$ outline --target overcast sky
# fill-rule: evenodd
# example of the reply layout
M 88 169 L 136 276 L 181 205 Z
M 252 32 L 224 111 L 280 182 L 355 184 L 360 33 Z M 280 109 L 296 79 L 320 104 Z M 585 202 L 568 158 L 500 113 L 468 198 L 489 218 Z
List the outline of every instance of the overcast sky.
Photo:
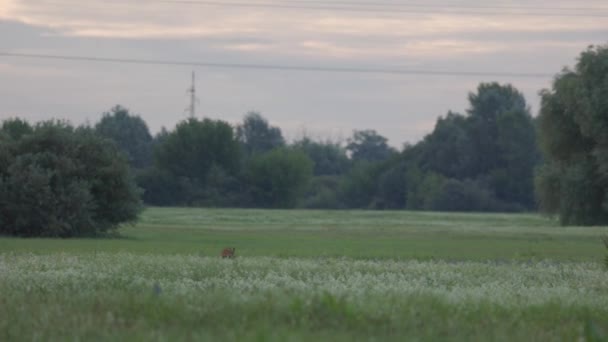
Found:
M 197 71 L 197 115 L 238 123 L 247 111 L 257 110 L 292 139 L 305 133 L 314 137 L 345 139 L 356 129 L 374 129 L 388 138 L 393 146 L 416 142 L 431 131 L 437 118 L 450 110 L 462 112 L 467 108 L 467 94 L 481 82 L 497 81 L 512 84 L 524 93 L 535 115 L 538 110 L 538 91 L 551 85 L 551 77 L 565 66 L 574 64 L 579 53 L 591 44 L 608 43 L 608 4 L 605 0 L 555 1 L 477 1 L 339 0 L 317 1 L 312 0 L 126 1 L 24 1 L 0 0 L 0 52 L 117 58 L 299 66 L 545 74 L 547 77 L 417 75 L 235 69 L 158 65 L 143 65 L 36 59 L 0 56 L 0 118 L 19 116 L 34 121 L 52 118 L 68 119 L 76 124 L 97 122 L 102 113 L 119 103 L 145 119 L 153 133 L 163 126 L 171 128 L 186 115 L 191 70 Z

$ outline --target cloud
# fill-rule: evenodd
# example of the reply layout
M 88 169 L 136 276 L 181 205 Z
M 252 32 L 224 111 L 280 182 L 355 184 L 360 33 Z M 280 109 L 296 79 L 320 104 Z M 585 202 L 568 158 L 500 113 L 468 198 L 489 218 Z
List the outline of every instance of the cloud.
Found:
M 253 43 L 239 43 L 237 44 L 230 44 L 216 45 L 217 48 L 233 51 L 249 52 L 262 51 L 268 51 L 273 46 L 269 44 Z
M 466 71 L 558 73 L 564 65 L 572 65 L 577 55 L 589 44 L 605 43 L 608 36 L 607 18 L 514 16 L 510 15 L 451 15 L 443 13 L 413 15 L 328 11 L 285 10 L 253 8 L 194 6 L 132 1 L 0 0 L 0 40 L 5 51 L 94 56 L 236 63 L 355 67 L 386 67 Z M 303 127 L 333 135 L 350 134 L 355 129 L 371 128 L 389 137 L 394 146 L 419 139 L 431 129 L 437 116 L 443 115 L 450 109 L 462 112 L 467 106 L 465 95 L 483 81 L 511 82 L 523 91 L 533 107 L 538 108 L 537 90 L 550 85 L 551 79 L 538 79 L 442 76 L 351 74 L 197 68 L 201 114 L 236 122 L 253 107 L 295 137 Z M 183 117 L 188 100 L 185 90 L 189 85 L 190 67 L 124 65 L 107 63 L 69 62 L 0 57 L 0 96 L 3 100 L 0 116 L 9 113 L 35 118 L 59 114 L 77 123 L 88 119 L 94 122 L 101 112 L 119 102 L 141 114 L 154 131 L 163 126 L 171 127 Z M 550 6 L 540 0 L 514 0 L 512 6 Z M 605 6 L 605 0 L 584 0 L 577 3 L 578 7 Z M 555 0 L 550 7 L 572 7 L 571 1 Z M 458 4 L 479 4 L 471 0 L 461 0 Z
M 384 14 L 341 11 L 313 11 L 286 9 L 275 9 L 202 6 L 174 3 L 151 2 L 143 7 L 140 2 L 118 1 L 90 2 L 57 2 L 25 0 L 19 1 L 3 0 L 1 16 L 33 25 L 44 25 L 58 29 L 69 35 L 97 37 L 136 38 L 189 38 L 206 36 L 251 33 L 282 38 L 291 37 L 298 39 L 323 36 L 351 36 L 359 38 L 379 38 L 386 37 L 399 38 L 414 37 L 418 39 L 429 38 L 436 35 L 455 34 L 466 34 L 478 32 L 492 33 L 584 31 L 606 29 L 606 18 L 556 17 L 545 17 L 506 15 L 475 15 L 442 13 L 410 15 L 398 14 Z

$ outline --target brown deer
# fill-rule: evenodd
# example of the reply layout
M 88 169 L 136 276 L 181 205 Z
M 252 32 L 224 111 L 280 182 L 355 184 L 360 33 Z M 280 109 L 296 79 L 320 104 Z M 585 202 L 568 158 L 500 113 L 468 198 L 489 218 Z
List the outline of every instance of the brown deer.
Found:
M 234 258 L 235 256 L 235 248 L 233 247 L 226 247 L 228 248 L 224 248 L 221 254 L 221 257 L 224 258 Z

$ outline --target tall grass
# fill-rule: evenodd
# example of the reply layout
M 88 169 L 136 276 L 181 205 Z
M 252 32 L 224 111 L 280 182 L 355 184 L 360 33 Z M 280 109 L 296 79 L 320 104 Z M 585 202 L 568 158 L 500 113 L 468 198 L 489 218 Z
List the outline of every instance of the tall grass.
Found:
M 602 241 L 608 252 L 608 235 L 604 236 L 601 237 Z M 607 254 L 604 259 L 604 265 L 607 270 L 608 270 L 608 254 Z
M 314 259 L 255 257 L 229 260 L 191 255 L 166 256 L 102 253 L 95 255 L 74 255 L 66 254 L 41 255 L 0 253 L 0 335 L 9 339 L 85 339 L 89 338 L 188 339 L 199 338 L 285 340 L 323 337 L 339 340 L 378 338 L 384 339 L 403 338 L 481 340 L 523 338 L 577 340 L 587 320 L 598 321 L 602 330 L 608 327 L 602 317 L 608 317 L 608 275 L 598 263 L 509 262 L 377 261 L 334 258 Z
M 601 340 L 608 336 L 608 274 L 601 263 L 605 250 L 596 238 L 608 233 L 608 227 L 559 227 L 555 222 L 533 215 L 421 213 L 417 212 L 284 211 L 175 208 L 148 208 L 139 224 L 122 228 L 117 239 L 28 239 L 0 238 L 0 341 L 39 340 L 115 340 L 166 341 L 189 340 L 253 341 L 460 340 L 464 341 L 563 340 Z M 221 259 L 219 254 L 225 246 L 236 246 L 238 257 L 233 260 Z

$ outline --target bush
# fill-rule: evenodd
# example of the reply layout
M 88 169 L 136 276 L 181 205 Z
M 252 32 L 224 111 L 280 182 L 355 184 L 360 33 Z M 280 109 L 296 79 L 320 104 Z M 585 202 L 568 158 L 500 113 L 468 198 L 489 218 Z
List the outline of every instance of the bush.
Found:
M 442 184 L 441 190 L 433 200 L 432 207 L 433 210 L 446 211 L 486 211 L 492 209 L 488 207 L 493 200 L 491 193 L 487 190 L 480 187 L 472 181 L 461 181 L 453 179 L 450 179 Z
M 136 173 L 137 185 L 144 189 L 142 197 L 143 201 L 148 205 L 159 206 L 169 206 L 177 204 L 184 204 L 185 200 L 184 191 L 178 178 L 173 176 L 168 171 L 162 170 L 156 167 L 152 167 L 140 170 Z
M 344 205 L 338 200 L 338 192 L 340 184 L 340 180 L 339 176 L 316 176 L 318 177 L 313 177 L 308 186 L 308 188 L 304 196 L 301 205 L 302 208 L 311 209 L 344 209 Z
M 356 163 L 349 172 L 342 177 L 338 191 L 338 200 L 345 208 L 362 209 L 368 209 L 373 200 L 373 197 L 376 192 L 377 186 L 377 178 L 381 169 L 381 164 L 372 162 L 361 161 Z
M 34 127 L 33 132 L 16 139 L 6 134 L 0 134 L 0 234 L 19 236 L 67 237 L 100 234 L 116 228 L 119 224 L 136 220 L 141 209 L 139 192 L 130 174 L 129 166 L 124 155 L 119 152 L 115 146 L 87 129 L 75 129 L 66 124 L 57 122 L 45 122 Z
M 465 212 L 520 212 L 525 210 L 524 206 L 517 202 L 507 202 L 499 199 L 490 189 L 490 187 L 479 181 L 467 180 L 462 181 L 454 179 L 448 179 L 443 181 L 440 188 L 429 197 L 429 210 L 438 211 Z
M 280 208 L 292 208 L 296 206 L 298 200 L 306 189 L 306 186 L 312 177 L 313 163 L 303 152 L 283 148 L 279 148 L 269 152 L 253 157 L 250 162 L 248 168 L 248 180 L 251 187 L 252 198 L 255 203 L 254 205 L 259 207 Z

